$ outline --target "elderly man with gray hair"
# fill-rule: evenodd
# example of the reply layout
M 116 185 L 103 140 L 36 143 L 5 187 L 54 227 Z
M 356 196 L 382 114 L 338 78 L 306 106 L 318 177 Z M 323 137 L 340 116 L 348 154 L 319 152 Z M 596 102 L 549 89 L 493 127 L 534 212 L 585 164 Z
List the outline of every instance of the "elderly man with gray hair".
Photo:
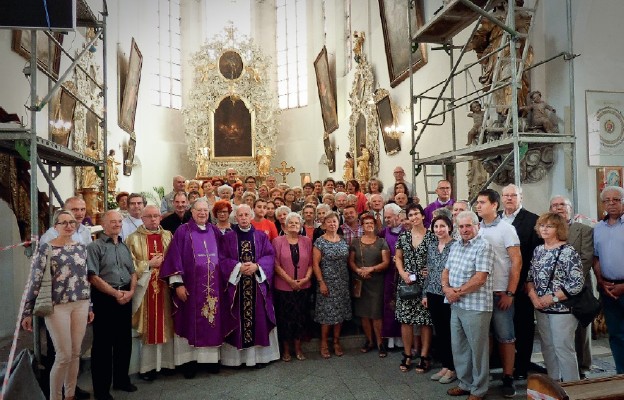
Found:
M 624 189 L 616 186 L 606 186 L 600 195 L 606 214 L 605 218 L 594 227 L 594 261 L 593 268 L 602 297 L 604 312 L 609 335 L 609 340 L 616 367 L 616 372 L 620 374 L 624 373 L 624 318 L 624 273 L 624 234 Z
M 571 201 L 567 198 L 558 194 L 550 199 L 550 211 L 558 214 L 564 218 L 569 224 L 569 230 L 567 243 L 574 247 L 581 259 L 585 283 L 588 290 L 592 290 L 591 272 L 593 261 L 594 248 L 593 237 L 593 227 L 573 221 L 573 210 Z M 581 376 L 591 369 L 592 360 L 591 349 L 591 324 L 585 327 L 579 324 L 576 330 L 575 339 L 575 347 L 577 356 L 577 360 Z
M 461 239 L 452 245 L 445 268 L 442 273 L 441 284 L 445 297 L 445 303 L 451 303 L 451 328 L 452 348 L 459 385 L 448 390 L 447 394 L 454 396 L 470 395 L 470 400 L 481 400 L 488 391 L 489 379 L 489 331 L 493 308 L 492 283 L 491 275 L 495 257 L 492 245 L 478 234 L 479 222 L 477 215 L 471 211 L 464 211 L 457 216 Z

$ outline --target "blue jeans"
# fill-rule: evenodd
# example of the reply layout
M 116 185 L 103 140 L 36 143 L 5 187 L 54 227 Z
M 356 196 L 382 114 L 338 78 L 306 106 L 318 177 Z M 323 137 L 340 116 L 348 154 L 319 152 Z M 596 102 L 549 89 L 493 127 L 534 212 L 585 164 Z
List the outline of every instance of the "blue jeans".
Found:
M 619 297 L 619 299 L 615 300 L 601 292 L 601 294 L 604 312 L 609 335 L 609 340 L 616 367 L 616 372 L 620 374 L 624 373 L 624 296 Z

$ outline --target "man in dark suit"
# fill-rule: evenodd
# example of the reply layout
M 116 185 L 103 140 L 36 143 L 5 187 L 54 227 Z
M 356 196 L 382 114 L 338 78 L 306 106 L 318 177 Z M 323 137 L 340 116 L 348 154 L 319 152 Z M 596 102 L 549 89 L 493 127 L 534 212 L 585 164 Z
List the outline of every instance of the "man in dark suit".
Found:
M 534 317 L 534 308 L 524 288 L 534 250 L 539 245 L 543 243 L 534 229 L 539 215 L 530 212 L 522 207 L 522 189 L 511 183 L 503 189 L 502 194 L 503 210 L 501 214 L 502 219 L 513 225 L 520 240 L 520 249 L 522 257 L 522 265 L 518 287 L 515 296 L 515 306 L 514 325 L 516 336 L 516 352 L 514 374 L 516 380 L 526 379 L 531 357 L 535 330 Z M 533 365 L 534 370 L 539 366 Z M 541 372 L 545 372 L 542 367 Z
M 594 251 L 593 240 L 593 228 L 587 225 L 573 221 L 573 212 L 572 205 L 569 199 L 559 195 L 550 198 L 550 211 L 561 215 L 569 224 L 569 230 L 567 243 L 573 246 L 580 256 L 585 280 L 585 287 L 592 291 L 592 285 L 591 276 L 590 272 L 592 268 Z M 591 369 L 592 360 L 591 349 L 591 324 L 584 328 L 579 324 L 576 331 L 575 340 L 575 347 L 580 375 L 583 375 Z

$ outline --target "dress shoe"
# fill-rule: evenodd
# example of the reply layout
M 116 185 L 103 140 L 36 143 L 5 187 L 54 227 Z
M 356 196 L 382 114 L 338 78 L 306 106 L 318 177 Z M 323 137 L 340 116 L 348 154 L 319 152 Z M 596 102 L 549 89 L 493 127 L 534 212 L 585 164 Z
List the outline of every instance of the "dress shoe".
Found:
M 155 380 L 157 375 L 155 370 L 152 370 L 145 373 L 139 373 L 139 378 L 145 381 L 149 381 L 148 382 Z
M 546 368 L 540 365 L 533 362 L 529 363 L 529 369 L 535 372 L 539 373 L 546 374 L 547 372 Z
M 197 363 L 195 362 L 190 362 L 182 365 L 181 368 L 183 375 L 185 379 L 192 379 L 196 376 L 197 372 Z
M 86 391 L 81 389 L 77 386 L 76 385 L 75 392 L 75 397 L 77 400 L 81 400 L 90 399 L 91 395 L 90 393 Z
M 458 386 L 452 388 L 447 390 L 447 394 L 451 396 L 461 396 L 470 395 L 470 391 L 466 390 L 463 389 Z
M 127 384 L 115 386 L 114 384 L 113 389 L 128 392 L 134 392 L 138 390 L 137 386 L 134 385 L 130 383 L 127 383 Z
M 114 397 L 108 393 L 103 393 L 105 394 L 95 394 L 94 397 L 97 400 L 114 400 Z

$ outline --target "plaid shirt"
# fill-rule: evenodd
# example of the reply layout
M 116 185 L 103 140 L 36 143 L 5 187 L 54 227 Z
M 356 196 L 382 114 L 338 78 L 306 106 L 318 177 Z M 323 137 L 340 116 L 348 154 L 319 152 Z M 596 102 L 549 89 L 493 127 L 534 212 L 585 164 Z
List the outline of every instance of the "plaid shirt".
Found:
M 343 237 L 347 244 L 347 245 L 351 245 L 353 239 L 358 238 L 363 236 L 363 230 L 362 226 L 358 223 L 357 227 L 354 231 L 349 225 L 345 224 L 342 225 Z
M 486 283 L 475 291 L 461 296 L 459 301 L 453 304 L 462 309 L 476 311 L 493 311 L 492 283 L 491 274 L 494 261 L 494 253 L 492 247 L 486 240 L 478 236 L 465 243 L 461 240 L 454 243 L 451 247 L 447 262 L 445 268 L 449 270 L 449 285 L 456 288 L 461 286 L 472 278 L 476 272 L 488 272 L 488 277 Z

